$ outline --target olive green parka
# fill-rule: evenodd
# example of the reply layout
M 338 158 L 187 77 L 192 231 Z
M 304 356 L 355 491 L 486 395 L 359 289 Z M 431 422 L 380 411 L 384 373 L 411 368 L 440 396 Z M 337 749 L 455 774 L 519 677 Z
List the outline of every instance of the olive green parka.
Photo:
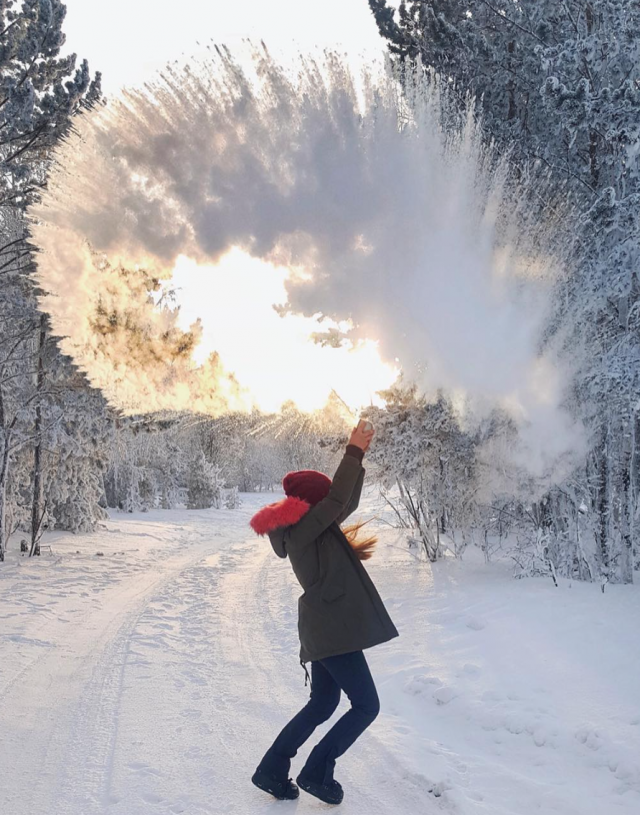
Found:
M 300 650 L 300 659 L 303 663 L 345 653 L 366 649 L 396 637 L 398 633 L 368 573 L 341 530 L 339 525 L 358 507 L 365 471 L 359 459 L 347 453 L 343 458 L 333 478 L 329 494 L 313 507 L 294 497 L 262 509 L 263 529 L 267 530 L 274 551 L 281 558 L 288 558 L 304 593 L 298 599 Z M 296 502 L 291 505 L 296 522 L 285 525 L 292 513 L 287 512 L 287 502 Z M 270 527 L 268 514 L 271 509 L 274 526 Z

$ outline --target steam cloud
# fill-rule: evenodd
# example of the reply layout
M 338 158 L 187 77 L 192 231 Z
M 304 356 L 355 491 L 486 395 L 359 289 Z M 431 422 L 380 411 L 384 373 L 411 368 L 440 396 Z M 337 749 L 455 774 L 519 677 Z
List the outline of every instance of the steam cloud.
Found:
M 177 265 L 184 259 L 209 269 L 237 250 L 289 272 L 282 312 L 327 318 L 333 344 L 377 340 L 380 356 L 427 390 L 442 387 L 484 403 L 510 404 L 526 422 L 543 469 L 549 459 L 578 446 L 579 437 L 557 406 L 562 391 L 552 360 L 540 360 L 536 350 L 553 283 L 561 271 L 561 251 L 550 242 L 554 220 L 530 215 L 533 185 L 512 183 L 505 163 L 481 146 L 476 121 L 455 116 L 438 81 L 410 83 L 407 101 L 389 64 L 370 68 L 357 82 L 338 55 L 329 53 L 319 60 L 300 57 L 297 73 L 287 71 L 263 49 L 254 49 L 250 67 L 224 49 L 213 49 L 211 58 L 189 68 L 168 68 L 154 83 L 83 116 L 61 149 L 42 202 L 33 212 L 33 239 L 40 249 L 39 280 L 46 293 L 41 300 L 65 349 L 111 401 L 128 410 L 191 409 L 217 414 L 250 407 L 257 397 L 246 389 L 242 369 L 227 370 L 223 356 L 197 366 L 193 354 L 207 325 L 207 302 L 202 302 L 201 322 L 186 330 L 166 293 Z M 239 308 L 234 325 L 238 344 L 251 337 L 250 319 Z M 295 374 L 281 384 L 281 401 L 295 397 Z M 253 339 L 268 354 L 269 337 Z M 270 364 L 286 366 L 285 359 L 272 359 Z M 344 349 L 326 347 L 327 355 Z

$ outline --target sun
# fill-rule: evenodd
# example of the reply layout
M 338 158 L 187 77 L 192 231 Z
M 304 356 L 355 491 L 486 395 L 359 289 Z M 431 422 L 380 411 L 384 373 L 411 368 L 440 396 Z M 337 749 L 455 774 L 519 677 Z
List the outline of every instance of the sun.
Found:
M 288 314 L 281 317 L 275 307 L 287 304 L 286 281 L 292 272 L 251 256 L 236 247 L 223 256 L 217 265 L 200 265 L 185 256 L 179 257 L 173 272 L 171 286 L 176 288 L 177 303 L 180 307 L 180 326 L 186 329 L 199 319 L 202 327 L 202 339 L 194 353 L 195 361 L 202 364 L 213 351 L 218 353 L 223 365 L 249 392 L 255 406 L 264 411 L 278 411 L 284 402 L 293 401 L 305 412 L 323 407 L 333 390 L 354 412 L 366 405 L 382 403 L 376 393 L 389 387 L 397 378 L 399 370 L 381 359 L 375 338 L 344 344 L 339 347 L 324 346 L 313 340 L 313 334 L 344 326 L 326 318 Z

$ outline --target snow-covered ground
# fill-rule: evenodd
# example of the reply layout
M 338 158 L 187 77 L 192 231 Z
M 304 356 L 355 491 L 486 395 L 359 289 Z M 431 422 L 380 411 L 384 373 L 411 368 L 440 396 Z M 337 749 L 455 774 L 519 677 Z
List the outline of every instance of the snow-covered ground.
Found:
M 17 815 L 151 815 L 231 813 L 238 815 L 327 809 L 303 793 L 298 802 L 276 802 L 253 787 L 248 779 L 271 738 L 308 697 L 297 655 L 295 600 L 299 591 L 287 563 L 274 557 L 267 541 L 254 538 L 246 524 L 253 510 L 273 497 L 247 496 L 241 510 L 154 512 L 142 515 L 114 515 L 105 531 L 92 536 L 50 535 L 53 554 L 31 561 L 11 555 L 0 571 L 0 812 Z M 546 580 L 513 581 L 505 565 L 486 567 L 469 554 L 463 563 L 448 561 L 434 567 L 418 561 L 392 530 L 384 530 L 378 553 L 368 566 L 402 636 L 367 653 L 381 695 L 382 713 L 355 747 L 338 762 L 336 775 L 345 787 L 344 815 L 428 815 L 434 813 L 509 815 L 604 815 L 640 812 L 640 592 L 637 586 L 609 586 L 603 595 L 599 586 L 563 583 L 557 589 Z M 314 742 L 310 740 L 294 763 L 294 775 Z M 362 514 L 374 513 L 373 495 Z

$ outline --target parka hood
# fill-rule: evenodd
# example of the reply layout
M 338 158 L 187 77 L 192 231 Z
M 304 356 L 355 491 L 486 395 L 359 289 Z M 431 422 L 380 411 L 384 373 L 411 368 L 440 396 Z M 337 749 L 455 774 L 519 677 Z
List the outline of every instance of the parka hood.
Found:
M 287 556 L 284 547 L 284 533 L 287 528 L 295 524 L 304 517 L 309 510 L 311 505 L 304 500 L 291 496 L 280 501 L 266 506 L 259 510 L 250 520 L 250 526 L 259 536 L 268 535 L 273 548 L 277 555 L 283 558 Z

